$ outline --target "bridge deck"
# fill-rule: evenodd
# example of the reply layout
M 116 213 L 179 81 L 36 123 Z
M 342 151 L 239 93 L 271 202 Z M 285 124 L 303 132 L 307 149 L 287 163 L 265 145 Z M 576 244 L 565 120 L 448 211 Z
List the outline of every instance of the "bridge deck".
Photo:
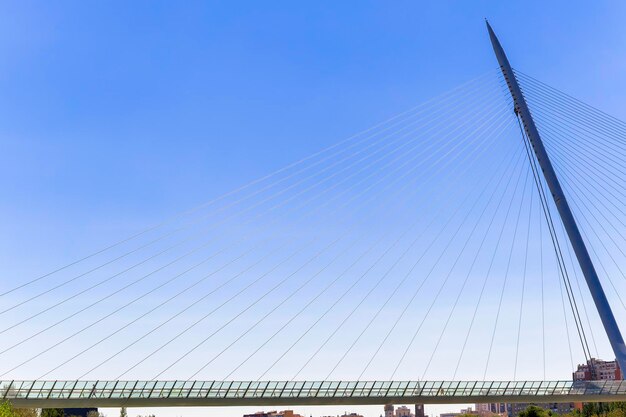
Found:
M 18 407 L 66 408 L 73 407 L 118 407 L 123 405 L 131 407 L 200 406 L 287 405 L 341 405 L 404 403 L 444 404 L 448 403 L 517 402 L 571 402 L 626 401 L 626 381 L 391 381 L 159 381 L 0 381 L 0 399 L 8 400 Z

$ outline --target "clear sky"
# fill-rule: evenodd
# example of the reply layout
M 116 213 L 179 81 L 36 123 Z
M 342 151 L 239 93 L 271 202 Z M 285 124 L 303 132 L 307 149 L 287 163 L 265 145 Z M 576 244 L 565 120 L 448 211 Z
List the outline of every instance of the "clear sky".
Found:
M 496 68 L 483 19 L 489 18 L 514 67 L 626 121 L 626 58 L 625 3 L 617 1 L 576 2 L 506 1 L 290 2 L 177 2 L 151 1 L 71 2 L 6 1 L 0 4 L 0 236 L 0 288 L 10 288 L 140 230 L 284 166 Z M 157 410 L 159 416 L 187 415 L 191 410 Z M 241 410 L 194 412 L 222 416 L 241 414 Z M 380 414 L 379 408 L 362 408 L 371 416 Z M 343 408 L 323 410 L 331 415 L 343 412 Z M 611 353 L 603 343 L 599 351 Z M 2 307 L 14 304 L 2 299 Z

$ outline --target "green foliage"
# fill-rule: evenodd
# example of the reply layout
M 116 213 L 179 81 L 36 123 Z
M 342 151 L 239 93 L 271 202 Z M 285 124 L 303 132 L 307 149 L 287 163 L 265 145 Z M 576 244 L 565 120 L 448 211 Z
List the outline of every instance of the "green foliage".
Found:
M 585 403 L 582 410 L 575 410 L 570 414 L 562 417 L 626 417 L 626 402 L 613 402 L 611 403 Z
M 14 408 L 10 402 L 7 401 L 0 403 L 0 417 L 39 417 L 38 410 L 33 408 Z
M 552 411 L 550 410 L 546 410 L 540 407 L 534 405 L 530 405 L 523 411 L 519 412 L 519 417 L 549 417 L 553 415 Z
M 64 417 L 64 410 L 61 408 L 49 408 L 47 409 L 42 409 L 41 416 L 42 417 Z
M 0 403 L 0 417 L 13 417 L 15 416 L 13 407 L 12 407 L 10 403 L 5 401 L 5 402 Z
M 622 402 L 617 403 L 601 403 L 585 404 L 585 406 L 592 405 L 594 407 L 589 407 L 595 416 L 618 417 L 626 417 L 626 405 Z M 583 407 L 583 412 L 585 409 Z
M 40 417 L 39 410 L 34 408 L 14 408 L 14 412 L 16 417 Z

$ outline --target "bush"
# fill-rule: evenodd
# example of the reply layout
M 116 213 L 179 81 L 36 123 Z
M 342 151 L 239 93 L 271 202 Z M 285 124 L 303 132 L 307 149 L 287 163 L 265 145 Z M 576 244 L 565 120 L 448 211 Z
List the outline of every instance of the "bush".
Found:
M 39 417 L 38 410 L 33 408 L 23 408 L 21 409 L 15 408 L 7 401 L 3 401 L 5 402 L 0 403 L 0 417 Z

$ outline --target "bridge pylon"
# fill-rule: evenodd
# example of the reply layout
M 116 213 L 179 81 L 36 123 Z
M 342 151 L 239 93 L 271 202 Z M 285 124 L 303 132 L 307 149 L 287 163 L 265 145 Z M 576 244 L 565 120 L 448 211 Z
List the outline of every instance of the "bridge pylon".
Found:
M 617 323 L 583 239 L 552 165 L 530 111 L 511 66 L 500 43 L 490 25 L 486 22 L 491 42 L 502 72 L 513 100 L 515 113 L 521 122 L 550 191 L 587 284 L 620 368 L 623 376 L 626 371 L 626 346 Z

